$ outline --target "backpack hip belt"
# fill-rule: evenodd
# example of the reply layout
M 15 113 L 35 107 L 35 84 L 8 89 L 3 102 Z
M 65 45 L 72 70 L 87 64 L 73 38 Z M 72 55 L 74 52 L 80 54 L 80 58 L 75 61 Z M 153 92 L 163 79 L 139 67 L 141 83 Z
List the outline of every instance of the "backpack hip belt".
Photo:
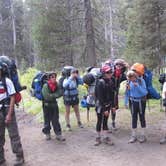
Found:
M 2 99 L 4 100 L 0 101 L 0 111 L 5 110 L 3 109 L 9 107 L 10 103 L 10 99 Z
M 142 96 L 144 97 L 130 97 L 130 100 L 133 101 L 138 102 L 142 100 L 146 100 L 146 96 Z

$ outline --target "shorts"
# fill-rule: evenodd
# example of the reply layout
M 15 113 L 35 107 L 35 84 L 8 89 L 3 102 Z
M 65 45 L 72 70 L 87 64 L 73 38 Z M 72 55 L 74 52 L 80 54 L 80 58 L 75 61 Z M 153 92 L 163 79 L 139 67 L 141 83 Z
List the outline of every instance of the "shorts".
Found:
M 64 99 L 64 105 L 70 105 L 68 106 L 72 105 L 70 106 L 78 105 L 79 104 L 79 100 L 78 96 L 65 96 L 63 97 Z

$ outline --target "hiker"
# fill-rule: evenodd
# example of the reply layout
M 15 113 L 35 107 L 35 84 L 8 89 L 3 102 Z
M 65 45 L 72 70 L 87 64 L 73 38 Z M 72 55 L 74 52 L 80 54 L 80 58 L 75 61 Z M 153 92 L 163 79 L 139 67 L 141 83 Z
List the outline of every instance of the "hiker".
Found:
M 70 116 L 70 110 L 71 106 L 72 106 L 75 112 L 75 113 L 77 120 L 78 126 L 81 128 L 83 128 L 83 126 L 81 122 L 79 108 L 78 88 L 78 85 L 83 84 L 83 82 L 79 75 L 78 70 L 76 68 L 72 68 L 70 72 L 70 76 L 64 79 L 63 84 L 63 88 L 64 90 L 63 95 L 64 99 L 64 103 L 66 110 L 65 118 L 66 122 L 66 127 L 68 131 L 71 131 Z
M 132 121 L 132 132 L 131 137 L 129 141 L 129 143 L 133 143 L 137 141 L 137 138 L 139 142 L 142 143 L 146 141 L 145 133 L 146 123 L 145 117 L 146 99 L 147 91 L 145 82 L 143 78 L 139 77 L 137 73 L 131 70 L 127 72 L 127 77 L 128 81 L 127 88 L 129 92 L 129 106 L 131 111 Z M 136 134 L 137 124 L 138 116 L 139 114 L 139 118 L 141 126 L 141 134 L 138 138 Z
M 103 74 L 101 78 L 97 80 L 95 87 L 96 106 L 95 111 L 96 109 L 97 118 L 97 122 L 96 127 L 97 135 L 95 144 L 96 146 L 101 144 L 101 130 L 103 130 L 104 138 L 103 137 L 103 142 L 110 145 L 113 145 L 113 143 L 110 138 L 110 137 L 107 136 L 108 132 L 108 121 L 109 115 L 111 108 L 114 112 L 115 111 L 114 96 L 114 85 L 111 79 L 112 75 L 113 75 L 113 71 L 110 66 L 106 65 L 105 65 L 101 68 L 102 74 Z
M 162 93 L 163 105 L 165 108 L 166 110 L 166 80 L 163 85 Z M 160 141 L 160 144 L 165 144 L 166 142 L 166 130 L 163 137 Z
M 56 100 L 57 98 L 62 96 L 62 93 L 58 85 L 56 80 L 57 74 L 54 72 L 50 72 L 48 75 L 48 79 L 47 83 L 44 84 L 42 90 L 43 100 L 43 104 L 44 122 L 44 127 L 42 131 L 46 136 L 46 140 L 50 140 L 51 139 L 51 135 L 50 133 L 51 127 L 50 123 L 52 123 L 53 129 L 55 133 L 57 141 L 65 141 L 65 137 L 64 139 L 62 135 L 61 126 L 59 120 L 59 108 Z
M 8 78 L 7 78 L 3 72 L 3 65 L 0 65 L 0 165 L 6 164 L 5 163 L 4 147 L 5 141 L 5 128 L 7 128 L 11 142 L 12 151 L 16 154 L 16 160 L 14 164 L 14 166 L 22 165 L 24 162 L 24 157 L 23 150 L 19 134 L 17 123 L 15 115 L 14 107 L 15 101 L 15 96 L 14 96 L 16 92 L 14 86 L 13 82 Z
M 127 78 L 126 79 L 126 75 L 125 73 L 128 67 L 127 61 L 126 63 L 123 59 L 116 59 L 114 62 L 110 60 L 106 61 L 105 64 L 110 66 L 114 68 L 114 70 L 113 74 L 112 79 L 115 85 L 114 101 L 116 105 L 115 107 L 117 111 L 119 108 L 119 104 L 118 97 L 119 93 L 120 83 L 126 80 Z M 117 130 L 115 121 L 116 117 L 116 111 L 111 111 L 112 124 L 112 128 L 113 130 Z

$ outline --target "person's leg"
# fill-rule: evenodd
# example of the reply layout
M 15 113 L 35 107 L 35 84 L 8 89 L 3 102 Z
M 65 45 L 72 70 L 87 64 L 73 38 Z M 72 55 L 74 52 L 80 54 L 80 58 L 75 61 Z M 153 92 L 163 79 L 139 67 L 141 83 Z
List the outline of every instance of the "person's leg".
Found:
M 78 105 L 79 104 L 73 106 L 73 107 L 77 120 L 78 126 L 81 128 L 83 128 L 83 126 L 80 119 L 80 114 Z
M 52 118 L 51 119 L 54 131 L 56 135 L 56 139 L 60 141 L 65 141 L 65 138 L 62 137 L 61 124 L 60 126 L 59 117 L 59 109 L 57 104 L 55 105 L 54 105 L 50 111 L 52 112 Z
M 111 110 L 112 126 L 113 130 L 116 130 L 116 126 L 115 122 L 116 116 L 116 110 L 119 109 L 119 105 L 118 96 L 118 92 L 116 92 L 116 95 L 114 97 L 116 108 L 115 110 Z
M 131 137 L 129 141 L 129 143 L 133 143 L 137 140 L 136 135 L 137 124 L 138 116 L 138 106 L 137 105 L 139 104 L 135 103 L 137 102 L 131 101 L 131 108 L 130 106 L 131 111 L 132 125 L 132 130 Z
M 70 118 L 70 105 L 65 105 L 66 110 L 65 114 L 66 126 L 69 131 L 71 131 Z
M 5 162 L 4 151 L 5 137 L 5 118 L 1 110 L 0 112 L 0 165 Z
M 139 116 L 141 127 L 141 134 L 139 138 L 139 142 L 142 143 L 146 141 L 145 131 L 146 127 L 145 112 L 146 105 L 146 101 L 143 101 L 139 102 Z
M 104 143 L 109 145 L 113 145 L 113 143 L 110 138 L 111 137 L 108 137 L 107 133 L 108 135 L 108 120 L 109 116 L 105 116 L 104 113 L 102 118 L 104 119 L 102 121 L 103 125 L 103 129 L 104 137 L 103 141 Z
M 16 161 L 15 165 L 22 164 L 24 163 L 24 157 L 23 150 L 19 134 L 17 123 L 15 115 L 15 114 L 13 111 L 12 120 L 7 126 L 7 128 L 8 130 L 11 143 L 11 145 L 13 153 L 17 154 L 16 155 Z
M 112 111 L 111 109 L 111 113 L 112 123 L 112 128 L 115 129 L 116 128 L 115 124 L 116 112 L 117 111 Z
M 50 109 L 48 105 L 46 105 L 46 102 L 43 106 L 43 112 L 44 122 L 44 126 L 42 130 L 42 131 L 46 136 L 46 140 L 50 140 L 51 138 L 50 132 L 51 128 L 50 123 L 50 117 L 51 117 L 50 113 Z
M 95 146 L 99 146 L 97 145 L 101 144 L 101 132 L 102 118 L 102 113 L 96 113 L 97 117 L 96 129 L 97 135 L 96 139 Z

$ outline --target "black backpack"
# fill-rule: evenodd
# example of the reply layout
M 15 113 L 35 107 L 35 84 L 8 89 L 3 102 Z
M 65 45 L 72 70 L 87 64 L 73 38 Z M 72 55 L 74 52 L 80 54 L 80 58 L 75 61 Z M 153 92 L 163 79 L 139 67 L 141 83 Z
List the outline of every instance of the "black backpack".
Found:
M 166 73 L 161 73 L 163 74 L 160 74 L 159 78 L 159 82 L 163 85 L 166 80 Z
M 60 88 L 60 89 L 64 91 L 63 87 L 63 83 L 64 79 L 70 77 L 71 70 L 75 68 L 72 66 L 66 66 L 64 67 L 63 67 L 60 79 L 59 78 L 58 84 Z

